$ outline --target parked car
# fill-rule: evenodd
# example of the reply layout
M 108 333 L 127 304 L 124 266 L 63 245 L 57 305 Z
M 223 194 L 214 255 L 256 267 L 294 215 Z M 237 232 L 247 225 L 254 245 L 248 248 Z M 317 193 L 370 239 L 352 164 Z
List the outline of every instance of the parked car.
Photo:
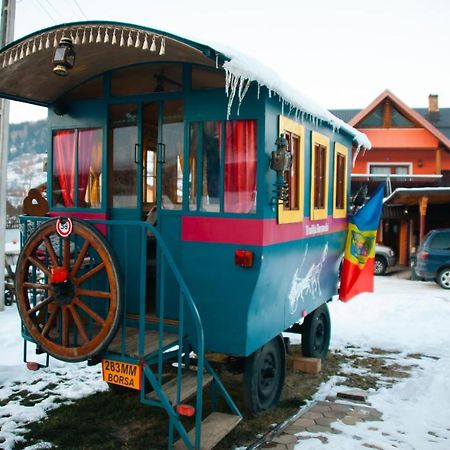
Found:
M 425 237 L 418 249 L 414 270 L 419 277 L 427 281 L 434 280 L 444 289 L 450 289 L 450 228 L 445 229 L 438 229 L 430 231 Z
M 389 267 L 396 266 L 397 260 L 395 253 L 393 249 L 387 246 L 376 244 L 375 252 L 374 275 L 384 275 Z

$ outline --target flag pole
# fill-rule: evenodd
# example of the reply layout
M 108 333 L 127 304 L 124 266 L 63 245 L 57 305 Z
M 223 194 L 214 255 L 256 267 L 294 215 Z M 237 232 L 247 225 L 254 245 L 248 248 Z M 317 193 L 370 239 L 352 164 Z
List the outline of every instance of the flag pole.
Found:
M 3 311 L 5 307 L 5 254 L 6 232 L 6 213 L 7 191 L 7 172 L 8 152 L 9 130 L 9 100 L 0 99 L 0 311 Z M 2 0 L 0 36 L 0 49 L 13 40 L 16 0 Z

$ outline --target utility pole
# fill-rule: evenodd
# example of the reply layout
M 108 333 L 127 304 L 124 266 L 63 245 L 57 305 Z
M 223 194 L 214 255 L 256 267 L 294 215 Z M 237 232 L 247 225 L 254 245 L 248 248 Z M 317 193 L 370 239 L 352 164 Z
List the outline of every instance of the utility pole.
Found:
M 0 311 L 3 311 L 5 307 L 5 252 L 6 230 L 6 212 L 7 190 L 7 170 L 9 130 L 9 101 L 4 99 L 0 99 Z M 16 0 L 2 0 L 0 39 L 0 49 L 9 43 L 13 41 L 15 12 Z

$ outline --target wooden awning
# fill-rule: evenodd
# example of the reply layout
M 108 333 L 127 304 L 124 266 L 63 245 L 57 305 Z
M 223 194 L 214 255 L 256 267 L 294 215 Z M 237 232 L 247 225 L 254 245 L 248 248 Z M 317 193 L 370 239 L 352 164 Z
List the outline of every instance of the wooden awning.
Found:
M 428 204 L 450 204 L 450 188 L 439 187 L 437 188 L 400 188 L 395 190 L 390 196 L 385 199 L 384 204 L 387 205 L 418 205 L 421 198 L 428 197 Z
M 209 47 L 173 35 L 148 28 L 115 22 L 81 22 L 69 24 L 64 24 L 42 30 L 9 44 L 0 51 L 0 97 L 45 106 L 49 106 L 69 90 L 94 77 L 107 71 L 136 64 L 151 62 L 187 62 L 215 67 L 219 57 L 223 63 L 224 56 Z M 71 37 L 76 54 L 75 66 L 66 78 L 53 74 L 53 51 L 63 36 Z

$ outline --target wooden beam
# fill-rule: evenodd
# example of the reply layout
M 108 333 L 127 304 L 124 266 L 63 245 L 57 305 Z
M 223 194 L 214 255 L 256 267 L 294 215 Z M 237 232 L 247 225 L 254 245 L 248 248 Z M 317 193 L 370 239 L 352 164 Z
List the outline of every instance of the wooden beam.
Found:
M 424 197 L 420 197 L 419 202 L 420 222 L 419 243 L 422 243 L 425 234 L 426 212 L 427 212 L 428 198 L 427 196 L 422 196 Z

